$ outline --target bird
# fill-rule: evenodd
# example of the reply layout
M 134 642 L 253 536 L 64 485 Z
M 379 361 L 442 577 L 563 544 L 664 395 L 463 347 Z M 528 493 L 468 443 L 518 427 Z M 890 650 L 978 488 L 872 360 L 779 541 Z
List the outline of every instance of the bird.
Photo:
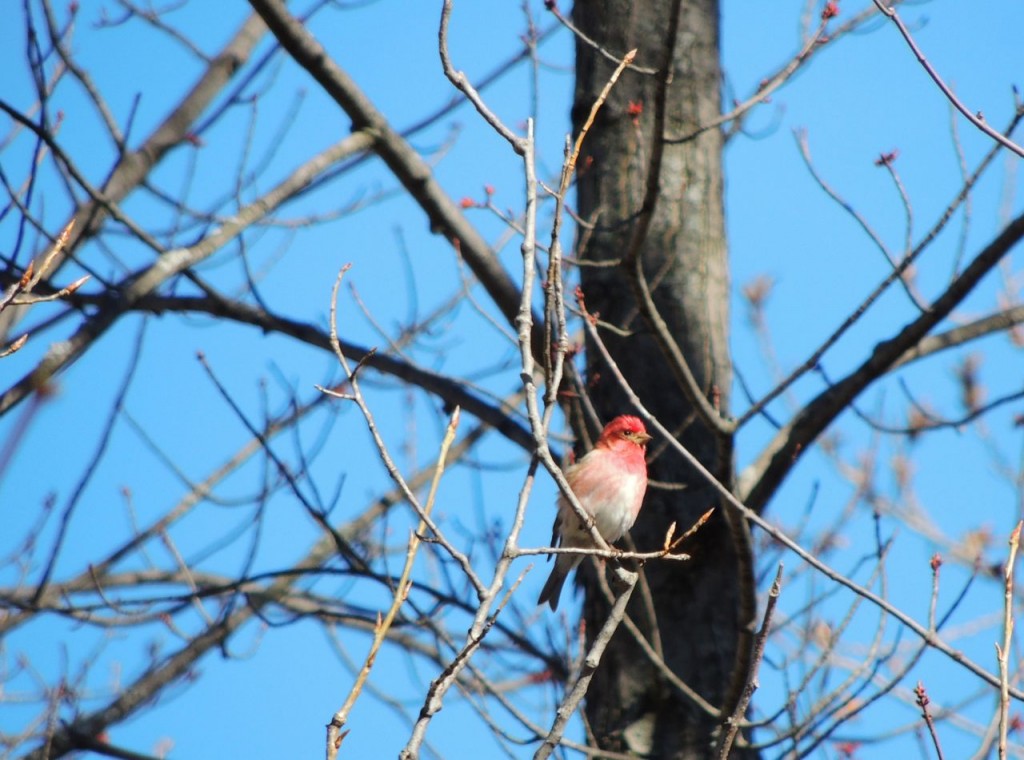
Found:
M 565 471 L 566 480 L 583 509 L 593 520 L 600 535 L 610 544 L 622 537 L 634 524 L 642 505 L 647 486 L 646 445 L 652 439 L 639 417 L 619 414 L 604 427 L 594 448 Z M 596 548 L 588 526 L 582 523 L 576 512 L 563 495 L 559 497 L 552 533 L 552 545 L 573 548 Z M 568 574 L 580 564 L 584 555 L 572 553 L 556 555 L 555 565 L 538 598 L 538 605 L 548 603 L 552 611 L 557 610 L 560 595 Z

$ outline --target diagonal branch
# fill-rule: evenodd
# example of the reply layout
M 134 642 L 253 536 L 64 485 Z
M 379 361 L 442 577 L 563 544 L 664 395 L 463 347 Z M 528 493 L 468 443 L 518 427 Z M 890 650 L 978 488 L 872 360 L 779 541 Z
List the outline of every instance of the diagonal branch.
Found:
M 93 712 L 81 716 L 56 730 L 48 746 L 44 745 L 24 756 L 24 760 L 50 760 L 64 756 L 80 747 L 75 735 L 98 736 L 109 726 L 117 723 L 135 713 L 157 694 L 161 693 L 171 683 L 186 675 L 203 655 L 219 646 L 244 624 L 249 621 L 263 604 L 269 603 L 269 599 L 265 602 L 254 601 L 251 607 L 243 607 L 193 638 L 172 655 L 159 662 L 126 688 L 112 701 Z
M 402 360 L 389 354 L 375 353 L 369 347 L 339 339 L 340 349 L 347 358 L 361 363 L 365 367 L 399 379 L 436 396 L 450 407 L 458 406 L 526 451 L 531 451 L 536 443 L 527 428 L 515 421 L 513 408 L 504 402 L 496 404 L 488 402 L 473 392 L 464 382 Z M 169 311 L 185 313 L 203 313 L 256 327 L 267 333 L 277 333 L 288 336 L 304 343 L 327 350 L 331 349 L 330 335 L 319 327 L 302 321 L 287 318 L 244 302 L 225 298 L 170 296 L 154 294 L 138 301 L 134 308 L 161 313 Z
M 749 507 L 760 512 L 807 448 L 865 388 L 888 371 L 908 352 L 918 345 L 934 327 L 947 317 L 978 283 L 1024 236 L 1024 215 L 1020 215 L 1006 226 L 999 236 L 983 249 L 965 270 L 934 303 L 932 307 L 903 328 L 897 335 L 878 344 L 870 356 L 852 373 L 820 394 L 803 408 L 775 437 L 739 479 L 737 497 Z
M 367 134 L 360 132 L 348 136 L 310 159 L 264 196 L 243 208 L 211 234 L 193 245 L 167 251 L 138 276 L 126 278 L 114 290 L 120 298 L 86 319 L 68 340 L 53 344 L 35 368 L 0 395 L 0 417 L 45 383 L 52 377 L 75 361 L 126 312 L 139 300 L 152 293 L 171 278 L 204 260 L 303 189 L 330 167 L 347 156 L 366 148 L 369 143 Z
M 115 204 L 121 201 L 144 180 L 165 155 L 186 140 L 195 122 L 220 93 L 223 88 L 246 62 L 265 31 L 265 25 L 255 13 L 249 17 L 234 36 L 212 60 L 189 92 L 138 149 L 123 155 L 101 188 L 103 199 Z M 71 219 L 74 227 L 63 253 L 56 265 L 57 270 L 67 257 L 73 255 L 79 244 L 96 233 L 109 213 L 109 207 L 105 207 L 101 201 L 93 200 L 80 206 Z M 18 309 L 0 319 L 0 335 L 4 334 L 18 317 Z
M 609 369 L 637 412 L 704 480 L 726 503 L 728 507 L 773 538 L 825 577 L 842 586 L 891 616 L 917 635 L 927 646 L 935 649 L 961 665 L 991 685 L 1000 686 L 998 678 L 938 636 L 936 629 L 925 626 L 881 596 L 836 570 L 821 559 L 815 552 L 807 550 L 785 532 L 769 522 L 712 474 L 699 459 L 677 440 L 642 403 L 630 386 L 619 368 L 612 360 L 595 327 L 586 320 L 584 324 Z M 1024 691 L 1012 688 L 1010 694 L 1016 699 L 1024 701 Z M 1024 217 L 1015 221 L 1024 227 Z
M 864 315 L 898 278 L 902 278 L 904 274 L 928 248 L 945 228 L 956 211 L 961 205 L 968 202 L 970 192 L 1000 152 L 1000 146 L 996 145 L 986 154 L 963 184 L 955 197 L 946 207 L 937 221 L 919 242 L 913 251 L 903 257 L 899 263 L 824 342 L 798 367 L 740 416 L 736 423 L 739 428 L 764 409 L 798 379 L 818 365 L 825 353 L 841 339 Z M 1019 105 L 1005 131 L 1007 135 L 1012 134 L 1024 116 L 1024 108 Z
M 263 18 L 280 43 L 298 64 L 303 67 L 344 110 L 352 120 L 354 129 L 368 131 L 374 138 L 373 148 L 426 214 L 434 231 L 445 236 L 459 251 L 510 324 L 515 324 L 520 302 L 520 290 L 494 254 L 487 242 L 440 186 L 427 163 L 392 127 L 356 84 L 335 62 L 305 26 L 289 12 L 282 0 L 250 0 L 250 4 Z M 532 344 L 536 355 L 543 356 L 540 332 L 534 331 Z
M 941 333 L 927 337 L 906 351 L 894 365 L 893 369 L 918 360 L 947 349 L 956 347 L 993 333 L 1005 331 L 1024 322 L 1024 305 L 1018 305 L 989 315 Z

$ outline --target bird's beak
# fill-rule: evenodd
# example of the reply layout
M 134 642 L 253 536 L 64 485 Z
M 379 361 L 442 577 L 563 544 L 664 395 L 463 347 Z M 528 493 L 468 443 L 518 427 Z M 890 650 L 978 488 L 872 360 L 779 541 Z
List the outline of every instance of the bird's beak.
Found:
M 653 437 L 646 433 L 635 433 L 634 436 L 637 444 L 643 446 L 653 439 Z

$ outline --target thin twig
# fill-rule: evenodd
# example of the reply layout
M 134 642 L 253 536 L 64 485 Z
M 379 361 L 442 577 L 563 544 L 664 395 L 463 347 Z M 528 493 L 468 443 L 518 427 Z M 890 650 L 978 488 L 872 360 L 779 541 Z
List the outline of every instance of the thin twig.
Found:
M 515 550 L 521 532 L 539 458 L 535 456 L 530 464 L 517 502 L 511 527 L 508 532 L 502 554 L 497 561 L 489 587 L 476 587 L 479 603 L 462 648 L 429 687 L 419 714 L 406 745 L 398 754 L 401 759 L 417 758 L 433 716 L 442 709 L 444 697 L 477 651 L 510 597 L 510 591 L 495 608 L 497 598 L 503 587 L 512 563 L 510 552 Z M 526 179 L 526 208 L 524 218 L 524 237 L 521 246 L 524 276 L 523 284 L 511 321 L 515 324 L 522 357 L 524 396 L 530 415 L 531 430 L 534 446 L 540 446 L 544 439 L 539 427 L 536 405 L 536 390 L 533 379 L 533 327 L 534 321 L 531 307 L 536 221 L 536 180 L 534 158 L 533 122 L 528 120 L 526 140 L 522 154 Z M 551 460 L 551 453 L 543 446 L 543 452 Z M 551 467 L 557 469 L 552 460 Z
M 545 410 L 542 429 L 548 431 L 552 414 L 556 408 L 569 346 L 562 268 L 563 255 L 561 241 L 561 231 L 568 193 L 583 143 L 596 117 L 625 68 L 634 60 L 637 51 L 634 49 L 628 52 L 609 78 L 593 104 L 589 113 L 563 163 L 559 188 L 555 196 L 555 206 L 550 236 L 549 257 L 545 295 L 545 343 L 553 348 L 545 354 L 546 377 Z
M 30 261 L 22 276 L 13 283 L 4 293 L 0 294 L 0 313 L 9 306 L 25 306 L 47 301 L 58 300 L 78 290 L 91 276 L 84 276 L 70 285 L 54 293 L 44 296 L 29 297 L 35 287 L 50 270 L 55 260 L 65 248 L 75 223 L 73 218 L 65 227 L 37 267 L 34 261 Z M 0 352 L 0 358 L 4 358 L 20 350 L 28 340 L 30 334 L 24 333 L 10 344 L 7 349 Z
M 977 128 L 997 142 L 1018 155 L 1024 158 L 1024 148 L 1011 140 L 989 125 L 985 120 L 981 112 L 974 113 L 962 103 L 952 90 L 944 81 L 915 42 L 910 32 L 894 8 L 885 4 L 882 0 L 873 0 L 876 7 L 895 24 L 917 59 L 948 100 Z
M 1018 522 L 1011 534 L 1009 540 L 1010 549 L 1004 572 L 1004 635 L 1002 646 L 996 644 L 1000 676 L 999 713 L 999 733 L 998 756 L 1001 760 L 1005 760 L 1007 753 L 1007 740 L 1009 728 L 1010 679 L 1008 662 L 1014 627 L 1013 598 L 1014 565 L 1019 545 L 1020 535 L 1024 522 Z
M 442 10 L 438 36 L 439 44 L 439 52 L 444 73 L 449 80 L 458 90 L 462 92 L 488 124 L 501 136 L 509 142 L 515 152 L 520 155 L 524 154 L 526 140 L 513 132 L 491 111 L 463 72 L 455 69 L 451 61 L 448 44 L 448 31 L 452 7 L 452 0 L 444 0 Z
M 345 734 L 340 733 L 347 722 L 349 714 L 359 696 L 372 668 L 379 650 L 402 605 L 408 596 L 411 586 L 410 578 L 416 554 L 422 541 L 419 536 L 427 531 L 427 524 L 421 519 L 418 529 L 410 535 L 404 567 L 394 591 L 392 604 L 382 619 L 378 614 L 373 640 L 365 661 L 343 705 L 332 718 L 327 727 L 327 760 L 334 760 Z M 423 511 L 429 516 L 433 509 L 440 480 L 445 468 L 448 452 L 454 440 L 459 421 L 460 409 L 456 407 L 451 417 L 440 447 L 434 474 Z
M 944 760 L 943 753 L 933 718 L 928 708 L 930 701 L 923 684 L 920 680 L 914 690 L 916 704 L 920 707 L 924 721 L 929 730 L 936 752 L 938 760 Z
M 679 137 L 666 137 L 665 142 L 669 144 L 683 143 L 692 140 L 710 129 L 729 122 L 737 121 L 749 111 L 759 104 L 767 102 L 773 93 L 781 87 L 802 67 L 827 39 L 825 35 L 828 20 L 823 18 L 813 35 L 809 36 L 798 53 L 773 75 L 762 80 L 753 94 L 742 103 L 735 104 L 732 110 L 706 122 Z
M 909 266 L 908 259 L 912 262 L 911 249 L 908 236 L 904 253 L 899 262 L 879 234 L 865 217 L 830 184 L 818 171 L 811 157 L 806 130 L 794 130 L 794 135 L 801 158 L 815 182 L 841 209 L 851 216 L 881 252 L 893 272 L 899 275 L 898 279 L 909 297 L 919 311 L 924 311 L 925 307 L 913 291 L 906 275 Z M 896 178 L 891 171 L 891 159 L 884 162 L 885 166 L 890 169 L 890 176 Z M 909 208 L 909 201 L 905 199 L 905 208 Z M 901 185 L 897 184 L 904 198 Z M 908 235 L 910 227 L 908 222 Z
M 49 302 L 62 299 L 74 293 L 91 278 L 91 275 L 85 275 L 80 278 L 69 285 L 62 288 L 48 295 L 42 296 L 17 296 L 10 302 L 14 305 L 33 305 L 39 303 Z
M 548 734 L 534 756 L 534 760 L 545 760 L 559 744 L 566 726 L 588 690 L 591 680 L 614 633 L 624 618 L 627 604 L 635 587 L 638 573 L 622 571 L 619 578 L 625 576 L 627 586 L 616 600 L 584 661 L 583 669 L 573 687 L 556 712 L 556 718 Z
M 555 547 L 516 549 L 509 554 L 513 557 L 568 554 L 584 557 L 595 557 L 604 559 L 645 561 L 663 559 L 685 561 L 690 560 L 690 555 L 682 553 L 672 553 L 665 548 L 650 552 L 639 552 L 623 551 L 613 548 L 606 550 L 598 548 Z
M 718 760 L 727 760 L 729 753 L 741 726 L 744 715 L 752 697 L 759 685 L 757 674 L 764 655 L 766 643 L 771 630 L 772 617 L 781 591 L 783 565 L 780 563 L 769 593 L 761 627 L 756 635 L 751 663 L 740 698 L 733 713 L 726 722 L 725 730 L 719 741 L 717 752 Z
M 429 528 L 435 542 L 439 545 L 459 564 L 467 579 L 480 595 L 484 592 L 485 586 L 473 568 L 468 557 L 452 545 L 432 519 L 396 466 L 380 433 L 373 415 L 362 394 L 356 375 L 363 365 L 362 360 L 352 367 L 341 348 L 338 337 L 337 322 L 337 300 L 341 282 L 350 265 L 346 264 L 339 271 L 331 294 L 330 323 L 331 342 L 336 357 L 347 376 L 348 384 L 352 391 L 351 395 L 316 386 L 323 393 L 339 398 L 354 401 L 362 413 L 381 460 L 392 480 L 403 493 L 407 501 L 421 521 Z

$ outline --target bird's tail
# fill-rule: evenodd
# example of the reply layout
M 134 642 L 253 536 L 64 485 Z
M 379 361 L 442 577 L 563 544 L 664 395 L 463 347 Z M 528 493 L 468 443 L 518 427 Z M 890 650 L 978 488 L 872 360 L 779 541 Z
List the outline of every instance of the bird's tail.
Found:
M 544 586 L 538 598 L 538 604 L 548 603 L 552 611 L 557 610 L 561 592 L 568 575 L 579 563 L 581 559 L 580 555 L 561 554 L 556 557 L 555 565 Z

